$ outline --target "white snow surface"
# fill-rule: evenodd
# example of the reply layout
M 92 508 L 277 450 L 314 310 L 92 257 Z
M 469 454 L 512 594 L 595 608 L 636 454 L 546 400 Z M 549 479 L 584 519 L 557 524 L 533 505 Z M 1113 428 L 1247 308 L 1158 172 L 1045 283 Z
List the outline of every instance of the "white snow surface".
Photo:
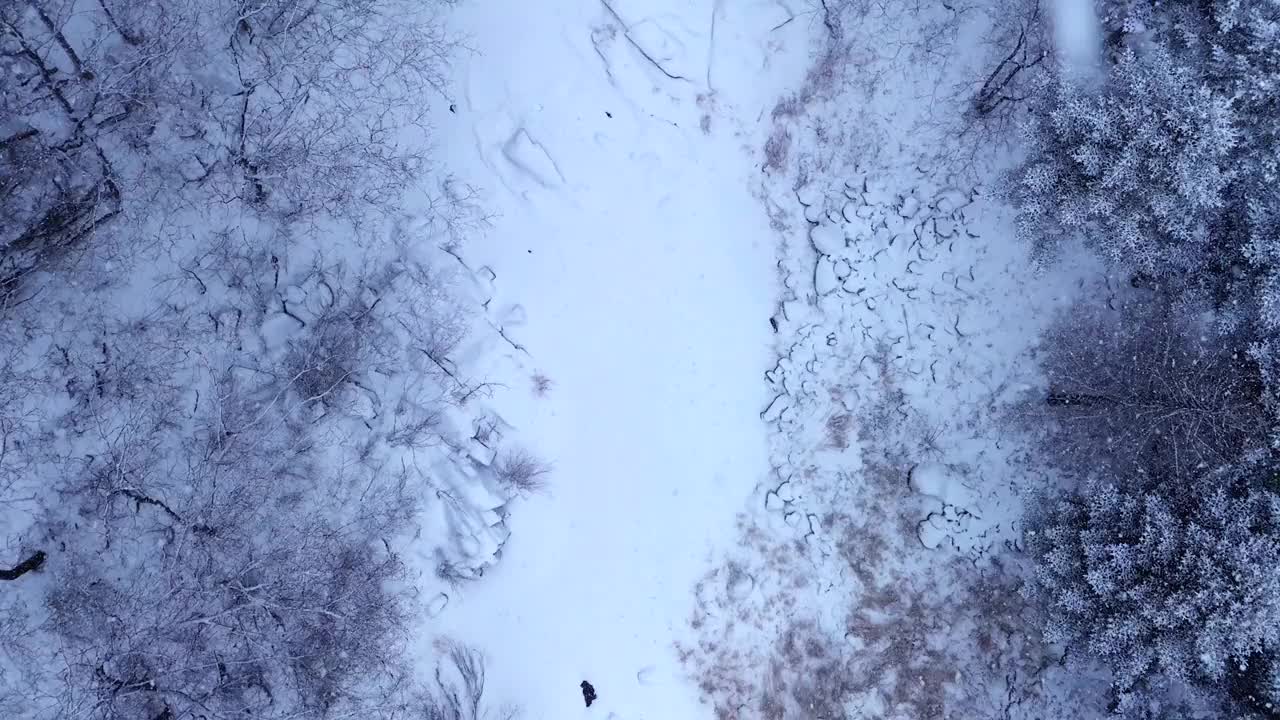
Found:
M 517 503 L 507 520 L 511 534 L 482 580 L 454 588 L 437 580 L 424 556 L 417 583 L 432 615 L 419 644 L 430 654 L 430 634 L 448 634 L 488 655 L 489 699 L 522 705 L 524 718 L 617 717 L 673 720 L 712 716 L 676 656 L 675 643 L 687 636 L 694 584 L 713 558 L 738 540 L 735 517 L 767 472 L 767 441 L 759 413 L 766 399 L 761 373 L 773 362 L 770 319 L 778 293 L 776 235 L 751 187 L 768 127 L 767 110 L 805 71 L 808 25 L 774 2 L 701 0 L 572 0 L 554 3 L 471 0 L 451 20 L 473 50 L 455 66 L 451 99 L 434 115 L 436 158 L 462 181 L 480 189 L 492 226 L 464 251 L 468 266 L 493 278 L 489 322 L 502 331 L 523 375 L 488 378 L 507 386 L 492 399 L 521 440 L 553 465 L 547 492 Z M 578 685 L 584 678 L 594 684 L 600 700 L 586 710 Z M 535 374 L 552 381 L 545 393 L 535 391 Z

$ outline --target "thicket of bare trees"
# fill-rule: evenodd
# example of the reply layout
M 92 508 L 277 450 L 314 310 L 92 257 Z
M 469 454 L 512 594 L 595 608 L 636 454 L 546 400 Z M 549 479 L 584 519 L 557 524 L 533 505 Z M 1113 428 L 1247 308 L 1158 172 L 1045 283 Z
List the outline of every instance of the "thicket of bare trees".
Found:
M 134 0 L 17 0 L 0 6 L 0 376 L 0 525 L 7 526 L 0 621 L 0 714 L 16 718 L 184 719 L 337 717 L 478 719 L 485 716 L 482 657 L 456 644 L 438 650 L 456 680 L 417 681 L 406 642 L 415 613 L 396 543 L 434 479 L 422 453 L 465 458 L 465 441 L 448 423 L 482 391 L 450 358 L 471 327 L 448 270 L 416 249 L 454 240 L 429 234 L 468 212 L 456 194 L 421 231 L 400 220 L 404 193 L 421 189 L 428 166 L 414 134 L 454 47 L 432 15 L 439 5 L 393 0 L 227 0 L 163 3 Z
M 1083 454 L 1093 458 L 1092 468 L 1120 474 L 1138 474 L 1175 481 L 1234 460 L 1245 451 L 1265 444 L 1268 426 L 1261 403 L 1262 384 L 1257 365 L 1248 355 L 1249 335 L 1239 332 L 1225 332 L 1213 326 L 1197 306 L 1175 303 L 1160 294 L 1134 293 L 1128 300 L 1113 302 L 1113 309 L 1099 304 L 1082 304 L 1060 318 L 1044 336 L 1042 356 L 1049 386 L 1042 417 L 1056 424 L 1050 449 L 1064 468 L 1073 468 Z
M 221 205 L 292 222 L 338 216 L 345 222 L 359 221 L 370 208 L 392 209 L 405 189 L 419 180 L 425 157 L 402 139 L 402 130 L 422 119 L 424 95 L 439 86 L 452 44 L 428 16 L 433 8 L 396 0 L 345 0 L 319 3 L 308 0 L 222 0 L 212 3 L 155 3 L 126 0 L 20 0 L 0 8 L 0 64 L 5 82 L 0 87 L 0 149 L 7 159 L 0 170 L 0 200 L 9 219 L 0 238 L 0 277 L 9 293 L 19 279 L 37 269 L 61 267 L 83 255 L 108 252 L 95 246 L 114 239 L 132 249 L 113 253 L 134 260 L 145 240 L 180 243 L 193 219 Z

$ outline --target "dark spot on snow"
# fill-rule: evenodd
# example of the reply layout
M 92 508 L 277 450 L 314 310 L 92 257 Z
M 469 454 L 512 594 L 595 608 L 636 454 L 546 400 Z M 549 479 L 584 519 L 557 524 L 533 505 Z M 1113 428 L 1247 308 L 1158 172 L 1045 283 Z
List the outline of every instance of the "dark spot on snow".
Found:
M 612 118 L 613 117 L 611 112 L 607 111 L 605 111 L 605 113 L 608 118 Z
M 456 113 L 456 104 L 450 104 L 449 107 L 449 111 L 452 113 Z
M 580 685 L 586 706 L 590 707 L 597 698 L 596 692 L 593 686 L 588 681 L 584 680 Z

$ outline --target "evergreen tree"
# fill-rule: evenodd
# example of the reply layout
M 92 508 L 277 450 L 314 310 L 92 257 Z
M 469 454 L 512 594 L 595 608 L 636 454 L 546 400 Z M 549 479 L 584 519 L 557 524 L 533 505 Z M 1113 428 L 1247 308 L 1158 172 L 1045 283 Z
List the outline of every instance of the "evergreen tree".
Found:
M 1241 710 L 1270 713 L 1280 702 L 1275 672 L 1280 662 L 1280 494 L 1276 494 L 1277 468 L 1261 459 L 1241 468 L 1208 472 L 1183 482 L 1165 482 L 1138 475 L 1101 477 L 1089 480 L 1078 490 L 1043 500 L 1030 520 L 1026 546 L 1038 565 L 1027 592 L 1047 606 L 1046 636 L 1078 652 L 1105 662 L 1113 671 L 1120 706 L 1139 707 L 1149 700 L 1142 691 L 1157 677 L 1177 680 L 1204 690 Z
M 1015 174 L 1010 191 L 1019 208 L 1021 229 L 1043 251 L 1050 251 L 1062 238 L 1077 232 L 1090 239 L 1108 259 L 1156 276 L 1196 270 L 1212 255 L 1242 255 L 1242 240 L 1217 233 L 1226 190 L 1236 173 L 1229 165 L 1238 141 L 1235 113 L 1228 99 L 1213 93 L 1193 68 L 1181 63 L 1169 50 L 1157 49 L 1140 55 L 1130 50 L 1123 51 L 1102 88 L 1083 87 L 1063 78 L 1046 94 L 1025 133 L 1031 148 L 1028 162 Z

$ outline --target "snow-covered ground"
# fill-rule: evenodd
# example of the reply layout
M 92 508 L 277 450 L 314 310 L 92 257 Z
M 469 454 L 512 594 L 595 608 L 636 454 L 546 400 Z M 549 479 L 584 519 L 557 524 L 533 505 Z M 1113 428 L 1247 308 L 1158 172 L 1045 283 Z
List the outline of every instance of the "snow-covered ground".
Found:
M 1087 264 L 1040 276 L 1015 234 L 1011 214 L 993 190 L 1000 176 L 999 132 L 963 124 L 966 103 L 993 50 L 979 42 L 988 18 L 971 6 L 831 2 L 824 40 L 817 45 L 811 70 L 772 110 L 765 198 L 783 243 L 778 356 L 765 375 L 771 393 L 762 416 L 770 428 L 770 477 L 740 521 L 742 542 L 697 587 L 697 642 L 682 649 L 722 718 L 807 718 L 1041 717 L 1059 687 L 1045 680 L 1056 660 L 1027 620 L 1031 611 L 1017 592 L 1016 560 L 1022 492 L 1033 483 L 1017 423 L 1009 423 L 1042 380 L 1035 357 L 1040 328 L 1092 272 Z
M 508 338 L 522 375 L 489 378 L 507 385 L 493 400 L 524 443 L 553 464 L 548 491 L 525 502 L 509 517 L 511 537 L 481 583 L 431 589 L 430 558 L 423 558 L 423 591 L 450 596 L 430 629 L 476 645 L 490 657 L 490 697 L 519 703 L 529 718 L 600 717 L 677 719 L 709 716 L 676 656 L 674 642 L 686 635 L 693 585 L 715 555 L 737 542 L 735 517 L 767 473 L 767 439 L 758 414 L 767 396 L 760 375 L 772 360 L 770 319 L 778 292 L 776 234 L 751 188 L 758 180 L 769 107 L 804 74 L 813 14 L 797 17 L 774 1 L 591 0 L 551 3 L 475 0 L 460 7 L 452 21 L 475 51 L 457 63 L 452 104 L 435 115 L 437 158 L 461 180 L 481 189 L 483 205 L 495 215 L 488 233 L 465 248 L 467 264 L 492 280 L 491 320 Z M 595 684 L 600 700 L 586 712 L 578 685 L 584 678 Z M 536 374 L 552 382 L 538 393 Z
M 491 697 L 521 704 L 529 718 L 560 718 L 584 712 L 578 682 L 592 681 L 601 698 L 587 713 L 620 718 L 931 717 L 945 709 L 965 715 L 1039 713 L 1039 679 L 1051 663 L 1002 564 L 1018 543 L 1023 443 L 1004 420 L 1040 380 L 1034 350 L 1041 326 L 1094 272 L 1087 267 L 1039 278 L 991 186 L 999 177 L 998 132 L 963 126 L 962 112 L 992 48 L 976 41 L 989 21 L 974 9 L 903 4 L 742 2 L 575 2 L 535 8 L 495 0 L 469 3 L 454 19 L 476 52 L 461 61 L 453 106 L 435 117 L 442 160 L 496 213 L 489 234 L 464 252 L 492 295 L 488 311 L 519 371 L 492 400 L 523 442 L 554 463 L 549 492 L 522 503 L 509 517 L 510 539 L 481 583 L 439 588 L 431 629 L 479 646 L 490 656 Z

